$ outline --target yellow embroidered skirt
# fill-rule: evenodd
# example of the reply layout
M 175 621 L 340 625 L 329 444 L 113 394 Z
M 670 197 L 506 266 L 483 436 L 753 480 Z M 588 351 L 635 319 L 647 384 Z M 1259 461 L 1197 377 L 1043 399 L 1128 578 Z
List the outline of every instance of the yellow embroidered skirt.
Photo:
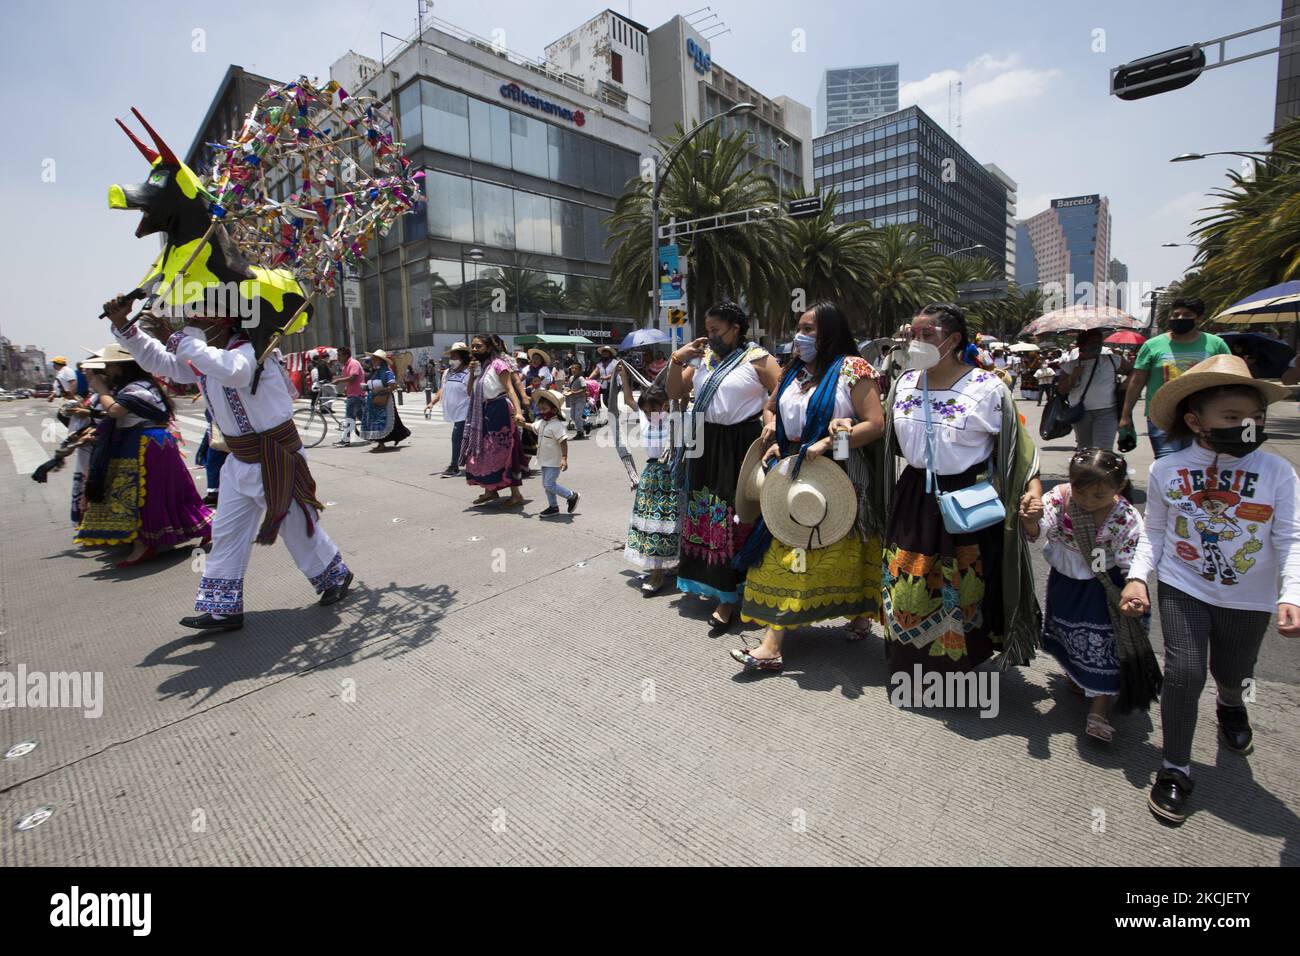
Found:
M 759 565 L 751 568 L 746 576 L 741 614 L 742 620 L 777 629 L 788 629 L 825 620 L 876 615 L 878 611 L 882 571 L 880 542 L 877 537 L 865 542 L 851 532 L 847 537 L 828 547 L 800 552 L 773 539 Z

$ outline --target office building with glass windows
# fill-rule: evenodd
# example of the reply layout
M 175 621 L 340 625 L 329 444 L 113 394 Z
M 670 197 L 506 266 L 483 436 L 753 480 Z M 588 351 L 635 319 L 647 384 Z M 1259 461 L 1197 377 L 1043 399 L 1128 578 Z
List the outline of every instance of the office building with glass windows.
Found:
M 360 278 L 360 306 L 349 311 L 342 308 L 342 290 L 330 301 L 316 302 L 316 315 L 308 330 L 287 344 L 289 351 L 348 342 L 347 311 L 358 349 L 410 350 L 416 363 L 477 331 L 497 332 L 509 343 L 516 334 L 573 334 L 616 343 L 637 325 L 609 283 L 609 232 L 603 223 L 649 149 L 649 120 L 626 111 L 611 95 L 590 95 L 582 81 L 440 22 L 387 56 L 385 64 L 350 52 L 333 65 L 329 74 L 349 91 L 376 96 L 391 106 L 407 156 L 424 172 L 424 202 L 373 244 Z M 275 190 L 285 199 L 292 183 Z M 233 88 L 228 80 L 222 94 L 228 99 Z
M 1093 194 L 1051 200 L 1050 208 L 1017 224 L 1018 236 L 1015 281 L 1022 287 L 1036 286 L 1048 297 L 1061 296 L 1065 305 L 1076 304 L 1116 305 L 1114 288 L 1110 283 L 1111 220 L 1107 197 Z
M 650 119 L 653 139 L 666 140 L 740 103 L 753 103 L 753 111 L 720 120 L 720 131 L 725 135 L 744 130 L 750 147 L 742 169 L 762 168 L 785 192 L 812 188 L 811 154 L 812 120 L 810 108 L 786 96 L 768 97 L 722 67 L 712 56 L 711 45 L 684 17 L 676 16 L 652 30 L 608 9 L 546 47 L 547 66 L 583 81 L 590 92 L 613 99 L 635 116 Z
M 818 137 L 812 150 L 816 188 L 824 194 L 833 189 L 837 192 L 836 222 L 867 221 L 878 227 L 890 224 L 916 223 L 927 230 L 939 252 L 949 255 L 965 249 L 993 260 L 999 273 L 1006 268 L 1008 188 L 1004 181 L 971 156 L 919 107 L 914 106 Z
M 899 63 L 826 69 L 819 86 L 817 107 L 823 135 L 899 110 Z
M 291 350 L 347 343 L 350 331 L 359 349 L 411 350 L 416 362 L 477 330 L 496 332 L 509 342 L 519 334 L 574 334 L 613 344 L 644 321 L 612 289 L 606 219 L 658 139 L 692 126 L 742 101 L 756 104 L 751 115 L 726 119 L 723 131 L 744 128 L 750 133 L 750 168 L 768 159 L 767 173 L 788 190 L 811 185 L 811 109 L 785 97 L 766 98 L 711 61 L 708 42 L 677 16 L 654 31 L 607 9 L 545 48 L 545 57 L 530 59 L 440 20 L 424 19 L 423 30 L 384 54 L 384 63 L 350 52 L 331 65 L 330 76 L 350 92 L 374 96 L 390 105 L 407 156 L 423 171 L 424 203 L 373 244 L 360 275 L 360 305 L 345 310 L 342 295 L 315 303 L 316 315 L 308 330 L 286 345 Z M 205 143 L 230 137 L 270 81 L 231 68 L 192 148 L 195 168 L 209 165 Z M 294 185 L 287 181 L 272 188 L 274 199 L 287 199 Z

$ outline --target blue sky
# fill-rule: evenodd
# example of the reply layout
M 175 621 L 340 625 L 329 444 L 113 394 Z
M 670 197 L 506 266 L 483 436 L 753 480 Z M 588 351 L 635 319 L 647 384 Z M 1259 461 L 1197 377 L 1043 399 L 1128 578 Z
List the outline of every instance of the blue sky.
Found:
M 1122 62 L 1189 42 L 1217 37 L 1278 19 L 1281 0 L 1094 0 L 1088 3 L 1015 0 L 868 0 L 713 0 L 711 7 L 731 30 L 713 41 L 713 59 L 769 96 L 785 94 L 814 107 L 822 69 L 858 63 L 900 61 L 904 103 L 917 102 L 946 124 L 948 80 L 961 76 L 964 84 L 962 144 L 982 162 L 995 162 L 1019 183 L 1021 217 L 1043 210 L 1052 197 L 1102 192 L 1112 201 L 1113 255 L 1129 264 L 1131 281 L 1165 283 L 1179 277 L 1190 261 L 1190 249 L 1162 249 L 1161 242 L 1181 242 L 1229 163 L 1216 160 L 1170 165 L 1168 157 L 1186 151 L 1260 148 L 1272 125 L 1278 59 L 1270 56 L 1208 72 L 1185 90 L 1127 104 L 1108 96 L 1108 70 Z M 348 49 L 378 57 L 381 31 L 405 37 L 415 28 L 416 0 L 355 0 L 101 3 L 84 0 L 7 0 L 0 49 L 0 91 L 6 119 L 5 149 L 0 151 L 0 202 L 5 213 L 0 252 L 7 300 L 0 315 L 0 334 L 70 355 L 108 340 L 104 324 L 95 319 L 104 300 L 133 286 L 157 252 L 153 240 L 133 238 L 138 215 L 107 210 L 107 186 L 143 179 L 143 161 L 112 122 L 136 105 L 179 153 L 187 147 L 229 63 L 275 77 L 327 76 L 330 63 Z M 540 57 L 543 46 L 602 9 L 590 2 L 457 1 L 437 3 L 433 14 L 486 37 L 503 28 L 508 48 Z M 704 5 L 696 0 L 674 7 L 636 0 L 612 5 L 650 28 Z M 1229 47 L 1229 55 L 1273 44 L 1275 30 L 1263 40 Z M 804 30 L 806 51 L 792 50 L 794 30 Z M 204 51 L 195 52 L 195 30 L 203 31 Z M 1104 31 L 1104 52 L 1095 52 L 1097 30 Z

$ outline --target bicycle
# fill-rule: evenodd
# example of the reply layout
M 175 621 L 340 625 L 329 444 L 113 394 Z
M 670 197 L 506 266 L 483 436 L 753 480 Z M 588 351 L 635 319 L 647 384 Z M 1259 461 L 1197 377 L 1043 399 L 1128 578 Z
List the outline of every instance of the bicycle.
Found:
M 332 400 L 338 397 L 337 389 L 331 384 L 325 383 L 313 387 L 309 407 L 296 409 L 293 417 L 304 447 L 315 447 L 323 441 L 328 431 L 330 420 L 343 433 L 345 425 L 334 410 Z

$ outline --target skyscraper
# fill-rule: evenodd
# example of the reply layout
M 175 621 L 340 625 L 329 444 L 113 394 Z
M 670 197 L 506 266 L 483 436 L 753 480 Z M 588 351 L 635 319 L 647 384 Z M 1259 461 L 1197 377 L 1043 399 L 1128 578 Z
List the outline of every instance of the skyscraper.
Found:
M 1275 128 L 1279 128 L 1289 120 L 1300 116 L 1300 48 L 1284 49 L 1290 45 L 1300 43 L 1300 20 L 1286 25 L 1281 29 L 1280 44 L 1283 48 L 1279 54 L 1275 117 Z M 1281 19 L 1300 17 L 1300 0 L 1282 0 Z
M 818 92 L 818 112 L 824 134 L 899 110 L 899 65 L 895 63 L 825 70 Z
M 1129 274 L 1127 265 L 1116 259 L 1111 259 L 1109 266 L 1109 280 L 1115 284 L 1115 291 L 1114 300 L 1111 304 L 1120 309 L 1124 309 L 1128 307 L 1125 297 Z
M 1005 270 L 1007 246 L 1007 215 L 1009 196 L 1007 181 L 985 168 L 918 106 L 912 106 L 814 139 L 813 162 L 817 191 L 824 193 L 832 187 L 838 192 L 835 222 L 869 221 L 874 225 L 917 223 L 934 239 L 937 251 L 948 256 L 960 252 L 992 259 L 999 274 Z
M 1114 297 L 1108 284 L 1111 222 L 1107 198 L 1094 194 L 1052 200 L 1050 208 L 1017 224 L 1016 262 L 1015 281 L 1022 287 L 1036 286 L 1047 296 L 1063 296 L 1062 305 L 1075 304 L 1115 305 Z

